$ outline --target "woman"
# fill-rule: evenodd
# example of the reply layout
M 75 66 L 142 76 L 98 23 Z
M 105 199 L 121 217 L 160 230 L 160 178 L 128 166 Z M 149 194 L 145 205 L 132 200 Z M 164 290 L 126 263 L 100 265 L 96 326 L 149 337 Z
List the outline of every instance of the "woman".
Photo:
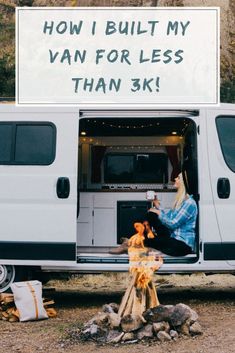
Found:
M 143 223 L 145 227 L 146 236 L 143 244 L 147 247 L 154 248 L 170 256 L 183 256 L 195 252 L 195 229 L 197 214 L 197 206 L 192 196 L 189 196 L 187 192 L 182 173 L 175 179 L 175 185 L 177 192 L 173 206 L 169 211 L 165 211 L 160 207 L 160 203 L 157 199 L 153 201 L 154 207 L 149 209 L 146 219 Z M 126 253 L 128 249 L 128 239 L 124 237 L 124 242 L 117 248 L 110 251 L 111 254 L 119 254 Z M 154 238 L 148 238 L 148 234 L 152 233 L 151 228 L 154 228 L 156 234 Z
M 175 179 L 175 186 L 177 190 L 176 197 L 172 208 L 168 212 L 161 209 L 158 199 L 153 201 L 154 207 L 149 210 L 147 217 L 147 221 L 144 222 L 147 234 L 151 229 L 152 226 L 155 230 L 157 235 L 152 239 L 146 238 L 144 242 L 145 246 L 157 249 L 168 255 L 175 256 L 183 256 L 195 252 L 195 229 L 197 214 L 197 206 L 192 196 L 187 195 L 185 184 L 182 173 Z

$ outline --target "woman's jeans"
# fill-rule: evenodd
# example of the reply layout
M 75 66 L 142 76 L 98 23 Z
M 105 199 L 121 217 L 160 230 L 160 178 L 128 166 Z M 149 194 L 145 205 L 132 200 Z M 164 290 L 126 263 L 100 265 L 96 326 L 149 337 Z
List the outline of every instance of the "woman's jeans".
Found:
M 188 254 L 192 253 L 192 249 L 185 243 L 174 238 L 170 237 L 170 230 L 165 226 L 161 223 L 157 214 L 153 212 L 148 212 L 146 218 L 147 221 L 149 222 L 150 226 L 154 228 L 156 235 L 153 239 L 148 239 L 147 236 L 143 244 L 147 247 L 151 247 L 161 251 L 162 252 L 168 255 L 177 257 L 178 256 L 184 256 Z

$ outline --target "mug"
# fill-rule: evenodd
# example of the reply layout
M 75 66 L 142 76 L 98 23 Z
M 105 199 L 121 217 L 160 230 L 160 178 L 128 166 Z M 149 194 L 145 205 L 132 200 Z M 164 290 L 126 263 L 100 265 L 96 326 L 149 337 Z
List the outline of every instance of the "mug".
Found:
M 149 200 L 154 200 L 156 196 L 156 195 L 155 191 L 150 190 L 146 192 L 146 199 Z

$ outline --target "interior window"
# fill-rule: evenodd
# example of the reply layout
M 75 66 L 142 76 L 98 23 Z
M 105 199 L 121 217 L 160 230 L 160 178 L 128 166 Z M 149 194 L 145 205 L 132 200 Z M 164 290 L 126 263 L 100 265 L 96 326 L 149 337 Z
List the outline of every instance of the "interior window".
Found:
M 114 154 L 107 154 L 105 157 L 104 180 L 105 183 L 162 183 L 167 182 L 168 166 L 168 161 L 167 154 L 161 153 L 138 153 L 126 154 L 116 153 Z

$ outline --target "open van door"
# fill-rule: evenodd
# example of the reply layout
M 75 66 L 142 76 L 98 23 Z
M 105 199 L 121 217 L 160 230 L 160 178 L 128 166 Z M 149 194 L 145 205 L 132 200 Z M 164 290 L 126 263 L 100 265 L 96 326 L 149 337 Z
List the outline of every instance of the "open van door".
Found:
M 208 255 L 209 257 L 213 256 L 215 260 L 226 260 L 230 265 L 235 266 L 235 229 L 234 225 L 235 209 L 235 107 L 231 105 L 222 105 L 220 110 L 208 110 L 207 117 L 208 144 L 209 166 L 213 198 L 216 215 L 221 238 L 221 243 L 215 243 L 210 245 L 211 249 L 207 249 Z
M 36 265 L 57 264 L 70 265 L 76 261 L 76 225 L 77 203 L 77 165 L 78 143 L 78 114 L 70 109 L 34 108 L 21 108 L 2 104 L 0 108 L 0 264 L 23 265 Z

